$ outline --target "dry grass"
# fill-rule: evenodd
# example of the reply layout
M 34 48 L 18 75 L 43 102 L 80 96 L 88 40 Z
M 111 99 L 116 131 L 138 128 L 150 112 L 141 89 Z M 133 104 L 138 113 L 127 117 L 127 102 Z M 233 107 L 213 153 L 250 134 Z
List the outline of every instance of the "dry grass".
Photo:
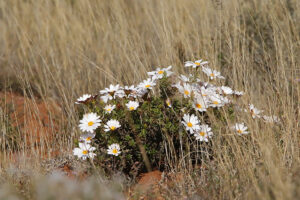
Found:
M 300 2 L 296 0 L 232 0 L 228 1 L 214 0 L 171 0 L 167 1 L 155 0 L 109 1 L 51 0 L 0 0 L 0 88 L 4 91 L 14 91 L 38 101 L 56 100 L 61 106 L 63 111 L 59 130 L 53 130 L 57 137 L 52 146 L 68 150 L 72 149 L 74 136 L 79 134 L 77 128 L 78 117 L 73 101 L 83 93 L 95 93 L 108 84 L 120 82 L 124 84 L 136 83 L 145 77 L 147 71 L 158 66 L 174 65 L 177 72 L 183 72 L 182 62 L 196 58 L 203 58 L 208 60 L 228 78 L 228 85 L 247 92 L 241 104 L 253 103 L 259 108 L 264 109 L 266 113 L 280 116 L 282 123 L 279 127 L 268 126 L 250 119 L 245 120 L 251 131 L 251 140 L 235 137 L 229 134 L 225 128 L 215 134 L 213 149 L 214 160 L 206 163 L 207 170 L 195 177 L 191 172 L 186 180 L 163 190 L 167 198 L 179 199 L 184 196 L 197 198 L 212 199 L 295 199 L 300 196 L 300 158 L 299 115 L 300 83 L 294 80 L 300 78 Z M 1 106 L 0 128 L 4 137 L 12 130 L 7 117 L 9 111 L 6 106 Z M 44 145 L 33 148 L 20 140 L 17 149 L 23 153 L 30 148 L 33 153 L 47 151 Z M 2 157 L 1 164 L 2 168 L 10 164 L 7 154 L 12 154 L 6 151 Z M 25 159 L 23 166 L 33 162 Z M 221 133 L 227 136 L 221 138 Z M 225 126 L 233 122 L 228 121 Z

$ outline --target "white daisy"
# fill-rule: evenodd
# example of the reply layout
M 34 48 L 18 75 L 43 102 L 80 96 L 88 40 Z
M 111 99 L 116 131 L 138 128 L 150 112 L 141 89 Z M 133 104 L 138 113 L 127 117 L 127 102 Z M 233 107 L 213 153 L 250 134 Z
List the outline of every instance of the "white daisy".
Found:
M 197 60 L 193 62 L 191 61 L 186 61 L 185 63 L 185 67 L 191 67 L 192 66 L 194 68 L 201 66 L 203 66 L 209 63 L 207 61 L 203 61 L 202 59 L 198 60 Z
M 75 104 L 79 104 L 84 103 L 92 97 L 92 95 L 88 94 L 84 94 L 83 96 L 79 97 L 75 103 Z
M 93 138 L 94 138 L 96 134 L 94 133 L 86 133 L 80 136 L 80 141 L 84 142 L 85 143 L 90 143 Z
M 227 98 L 225 101 L 225 98 L 219 95 L 215 95 L 217 94 L 209 96 L 210 102 L 209 106 L 214 108 L 216 107 L 220 107 L 224 106 L 225 102 L 229 101 L 228 100 Z
M 218 78 L 222 79 L 226 79 L 222 76 L 221 76 L 220 72 L 217 71 L 207 67 L 203 67 L 202 70 L 210 79 Z
M 148 90 L 144 88 L 134 87 L 136 86 L 132 85 L 130 86 L 125 86 L 124 88 L 124 92 L 127 97 L 132 97 L 134 98 L 141 97 L 148 92 Z
M 147 73 L 150 77 L 151 75 L 153 79 L 162 79 L 164 76 L 165 74 L 167 78 L 168 77 L 172 74 L 174 73 L 170 71 L 172 67 L 173 66 L 169 66 L 166 68 L 157 68 L 156 71 L 149 72 Z
M 125 86 L 124 89 L 125 95 L 129 96 L 128 97 L 132 94 L 135 93 L 136 89 L 134 85 L 130 85 L 132 86 Z
M 105 113 L 110 113 L 114 110 L 116 106 L 114 105 L 106 105 L 104 108 L 104 110 L 107 112 Z
M 182 88 L 181 83 L 182 82 L 177 82 L 177 83 L 170 85 L 173 87 L 178 89 L 178 91 L 181 86 Z
M 82 131 L 86 131 L 91 133 L 100 126 L 101 119 L 100 121 L 99 116 L 95 113 L 89 113 L 84 115 L 82 120 L 80 120 L 80 122 L 79 126 Z
M 232 94 L 239 96 L 245 95 L 244 94 L 244 92 L 242 91 L 234 91 L 234 93 Z
M 156 84 L 154 80 L 150 78 L 146 79 L 148 80 L 145 80 L 138 85 L 139 88 L 144 89 L 152 89 Z
M 115 120 L 111 119 L 113 120 L 109 120 L 104 127 L 105 129 L 104 130 L 105 132 L 112 131 L 116 130 L 116 129 L 121 127 L 120 123 L 118 122 L 120 121 Z
M 181 93 L 184 95 L 184 99 L 185 98 L 191 97 L 193 90 L 192 86 L 190 84 L 184 83 L 183 86 L 179 85 L 178 84 L 178 89 L 180 93 Z
M 202 112 L 206 111 L 207 106 L 207 102 L 205 100 L 202 96 L 198 94 L 198 95 L 195 96 L 195 99 L 193 105 L 194 109 L 198 111 Z
M 117 97 L 121 98 L 124 97 L 125 94 L 123 89 L 118 85 L 120 84 L 114 85 L 111 84 L 109 87 L 110 88 L 105 88 L 104 90 L 100 90 L 100 94 L 104 96 L 104 97 L 101 98 L 105 100 L 107 99 L 110 100 Z
M 275 116 L 276 115 L 270 116 L 263 115 L 265 116 L 262 117 L 265 122 L 270 123 L 279 123 L 280 121 L 279 117 Z
M 137 88 L 136 92 L 134 94 L 136 99 L 136 97 L 142 97 L 149 92 L 149 90 L 144 88 Z M 132 97 L 134 97 L 133 94 Z
M 250 113 L 253 119 L 257 117 L 258 118 L 262 117 L 260 115 L 260 113 L 264 111 L 260 110 L 257 110 L 259 109 L 255 108 L 253 104 L 249 104 L 249 107 Z
M 180 75 L 179 78 L 180 79 L 184 82 L 191 82 L 191 81 L 193 77 L 192 73 L 191 75 L 190 73 L 188 77 L 184 75 Z
M 234 93 L 234 91 L 229 87 L 225 86 L 221 86 L 221 88 L 220 88 L 223 94 L 226 95 L 230 95 Z
M 235 126 L 232 127 L 232 129 L 234 129 L 238 135 L 247 134 L 249 133 L 247 129 L 248 129 L 245 125 L 244 123 L 236 123 Z
M 200 124 L 200 121 L 197 116 L 196 117 L 193 113 L 191 116 L 187 114 L 184 114 L 182 123 L 185 125 L 187 131 L 190 131 L 191 135 L 192 134 L 196 131 L 200 129 L 199 122 Z
M 194 133 L 194 136 L 196 137 L 196 141 L 197 140 L 208 142 L 208 139 L 212 137 L 213 133 L 211 130 L 211 128 L 207 125 L 201 125 L 200 128 L 200 130 Z
M 213 88 L 207 88 L 203 86 L 201 86 L 198 90 L 198 91 L 203 98 L 207 98 L 215 93 L 214 92 L 212 89 Z
M 109 102 L 108 101 L 113 99 L 113 98 L 110 94 L 106 94 L 106 95 L 100 97 L 101 100 L 105 103 Z
M 110 156 L 111 155 L 117 156 L 121 153 L 119 144 L 112 144 L 108 147 L 107 152 Z
M 74 148 L 73 153 L 76 156 L 78 156 L 78 158 L 83 158 L 81 159 L 85 160 L 88 158 L 94 159 L 92 158 L 94 158 L 96 154 L 92 152 L 96 150 L 96 148 L 95 147 L 91 147 L 91 145 L 86 143 L 79 143 L 79 148 Z
M 139 102 L 135 101 L 129 101 L 126 105 L 128 109 L 128 110 L 132 111 L 137 109 L 139 106 Z
M 100 90 L 100 94 L 111 94 L 109 95 L 114 96 L 114 93 L 119 90 L 120 87 L 119 84 L 115 85 L 110 84 L 110 86 L 109 87 L 104 89 L 105 90 Z
M 115 92 L 119 89 L 119 85 L 110 85 L 109 88 L 105 88 L 104 90 L 100 90 L 100 94 L 104 96 L 101 96 L 101 98 L 105 103 L 109 100 L 112 100 L 114 98 Z

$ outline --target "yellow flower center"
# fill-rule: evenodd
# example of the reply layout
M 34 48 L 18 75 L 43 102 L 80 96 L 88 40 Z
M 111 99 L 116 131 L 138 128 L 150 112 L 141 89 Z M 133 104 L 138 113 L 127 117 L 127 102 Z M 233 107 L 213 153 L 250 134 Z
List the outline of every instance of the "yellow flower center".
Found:
M 94 125 L 94 122 L 90 121 L 89 123 L 88 121 L 88 126 L 90 126 Z
M 151 87 L 150 86 L 149 84 L 144 86 L 147 88 Z
M 211 73 L 210 76 L 213 77 L 215 76 L 214 73 Z
M 111 126 L 110 128 L 111 130 L 115 130 L 117 128 L 115 126 Z
M 132 110 L 130 111 L 134 110 L 134 108 L 132 105 L 130 108 L 129 106 L 129 110 Z
M 201 64 L 198 62 L 193 63 L 198 66 Z
M 91 137 L 87 137 L 86 140 L 89 141 L 93 138 Z
M 194 125 L 190 122 L 188 122 L 187 125 L 188 127 L 192 127 Z
M 205 137 L 205 132 L 200 132 L 199 135 L 203 137 L 204 135 Z
M 197 102 L 196 106 L 199 110 L 200 109 L 202 108 L 201 104 L 198 104 Z
M 87 155 L 88 153 L 88 151 L 87 150 L 83 150 L 82 153 L 82 154 Z
M 243 131 L 239 129 L 238 131 L 237 129 L 237 131 L 240 135 Z
M 162 70 L 158 71 L 158 74 L 163 74 L 164 72 L 165 71 Z
M 113 154 L 117 154 L 118 152 L 118 150 L 117 149 L 113 149 L 112 152 Z
M 111 112 L 111 108 L 110 108 L 105 109 L 109 112 L 110 110 Z
M 185 90 L 184 93 L 185 95 L 189 95 L 191 93 L 187 90 Z
M 218 105 L 220 103 L 217 101 L 213 101 L 213 104 Z

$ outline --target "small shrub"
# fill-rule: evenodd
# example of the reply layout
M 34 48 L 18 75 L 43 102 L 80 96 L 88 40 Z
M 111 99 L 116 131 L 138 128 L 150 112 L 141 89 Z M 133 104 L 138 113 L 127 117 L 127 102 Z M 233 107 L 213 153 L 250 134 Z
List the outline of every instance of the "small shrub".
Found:
M 76 103 L 84 105 L 81 111 L 82 119 L 79 126 L 84 133 L 79 139 L 79 148 L 74 148 L 74 155 L 84 159 L 93 159 L 93 163 L 101 167 L 108 173 L 118 170 L 133 175 L 146 170 L 150 171 L 154 169 L 179 168 L 187 165 L 191 166 L 200 164 L 204 156 L 207 156 L 206 152 L 210 151 L 212 144 L 210 140 L 214 131 L 225 127 L 219 127 L 213 121 L 212 116 L 225 125 L 228 119 L 238 122 L 231 127 L 237 135 L 245 135 L 249 133 L 247 126 L 235 117 L 236 109 L 248 111 L 253 118 L 260 118 L 261 111 L 251 105 L 246 109 L 240 108 L 234 103 L 236 99 L 241 97 L 243 93 L 226 86 L 219 86 L 225 78 L 219 72 L 208 67 L 208 62 L 199 60 L 194 62 L 189 61 L 185 63 L 185 67 L 192 67 L 194 71 L 188 76 L 181 75 L 177 77 L 170 71 L 172 67 L 158 69 L 152 72 L 148 72 L 149 78 L 145 80 L 136 86 L 128 86 L 110 85 L 110 87 L 100 91 L 100 95 L 85 95 L 79 98 Z M 272 121 L 272 117 L 263 116 L 267 120 Z M 201 70 L 207 77 L 202 77 Z

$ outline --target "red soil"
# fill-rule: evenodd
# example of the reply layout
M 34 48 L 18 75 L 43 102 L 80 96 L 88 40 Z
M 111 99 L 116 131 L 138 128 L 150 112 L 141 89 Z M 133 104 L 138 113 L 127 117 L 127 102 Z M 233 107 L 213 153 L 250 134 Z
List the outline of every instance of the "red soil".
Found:
M 137 185 L 141 187 L 141 188 L 145 190 L 145 189 L 149 189 L 154 186 L 158 184 L 162 177 L 160 176 L 162 176 L 162 172 L 161 172 L 157 170 L 154 171 L 142 174 L 140 177 L 141 177 L 140 180 L 139 180 Z
M 150 172 L 142 174 L 141 174 L 140 178 L 138 182 L 127 195 L 127 196 L 132 197 L 137 195 L 138 194 L 139 195 L 139 199 L 144 200 L 151 199 L 155 199 L 159 200 L 164 199 L 160 196 L 159 189 L 159 182 L 161 181 L 162 177 L 162 172 L 161 172 L 157 170 Z
M 57 103 L 52 100 L 47 100 L 33 99 L 17 94 L 9 92 L 6 93 L 0 92 L 0 105 L 3 110 L 9 117 L 10 126 L 17 131 L 16 133 L 21 141 L 18 141 L 23 145 L 23 149 L 34 149 L 43 146 L 43 149 L 51 149 L 51 145 L 55 139 L 55 135 L 59 129 L 58 121 L 61 117 L 61 108 Z M 50 154 L 58 154 L 55 151 Z

